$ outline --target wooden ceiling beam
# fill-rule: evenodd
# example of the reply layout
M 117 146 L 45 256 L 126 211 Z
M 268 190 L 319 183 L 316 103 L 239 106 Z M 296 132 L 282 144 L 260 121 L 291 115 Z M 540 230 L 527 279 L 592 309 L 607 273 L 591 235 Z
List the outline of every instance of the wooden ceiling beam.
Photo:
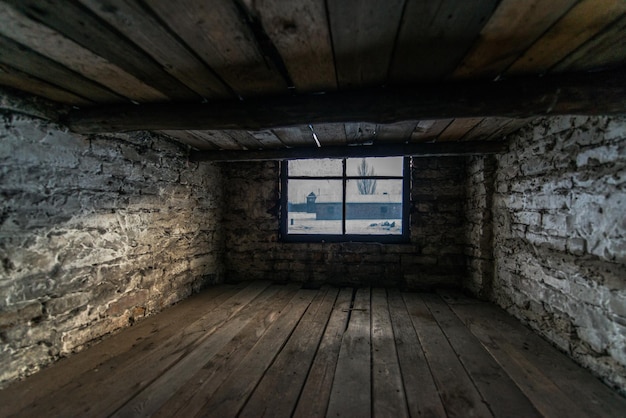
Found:
M 454 118 L 496 117 L 525 118 L 535 116 L 573 114 L 595 115 L 626 114 L 626 71 L 621 68 L 611 71 L 594 73 L 553 75 L 541 77 L 519 77 L 498 81 L 469 81 L 403 86 L 280 97 L 258 98 L 242 101 L 222 101 L 197 104 L 170 103 L 166 104 L 120 105 L 79 109 L 70 113 L 64 122 L 74 131 L 83 133 L 112 132 L 135 130 L 215 130 L 232 129 L 259 130 L 279 127 L 325 123 L 369 122 L 381 124 L 412 120 L 427 120 Z
M 227 150 L 217 151 L 195 151 L 190 154 L 190 160 L 195 162 L 202 161 L 214 161 L 224 162 L 247 161 L 290 160 L 325 158 L 349 158 L 404 156 L 431 157 L 492 154 L 505 152 L 508 148 L 508 143 L 501 141 L 486 141 L 474 142 L 468 141 L 466 142 L 421 143 L 374 145 L 314 147 L 283 148 L 275 149 L 236 151 Z

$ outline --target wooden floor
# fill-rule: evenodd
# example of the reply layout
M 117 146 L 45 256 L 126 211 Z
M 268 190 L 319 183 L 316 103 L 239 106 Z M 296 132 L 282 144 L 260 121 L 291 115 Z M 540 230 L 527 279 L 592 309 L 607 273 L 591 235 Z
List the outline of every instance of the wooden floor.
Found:
M 467 299 L 457 294 L 420 294 L 381 289 L 323 288 L 319 290 L 302 289 L 297 285 L 273 285 L 263 281 L 245 284 L 218 286 L 195 296 L 25 380 L 0 391 L 0 416 L 144 416 L 181 417 L 202 416 L 225 417 L 289 416 L 412 417 L 424 416 L 477 417 L 557 417 L 626 416 L 626 401 L 495 306 Z

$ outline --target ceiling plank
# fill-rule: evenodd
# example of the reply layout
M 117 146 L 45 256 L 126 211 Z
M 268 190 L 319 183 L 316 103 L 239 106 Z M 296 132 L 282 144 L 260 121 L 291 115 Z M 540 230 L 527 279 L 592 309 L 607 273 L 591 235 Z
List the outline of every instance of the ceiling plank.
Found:
M 583 0 L 574 7 L 534 44 L 507 70 L 507 74 L 515 75 L 546 72 L 573 51 L 597 34 L 614 21 L 626 11 L 626 0 Z
M 164 21 L 235 91 L 243 97 L 269 93 L 287 92 L 287 86 L 282 77 L 262 55 L 252 32 L 240 14 L 235 3 L 230 0 L 214 0 L 210 2 L 202 0 L 153 0 L 147 4 Z
M 262 144 L 253 136 L 248 132 L 244 131 L 232 130 L 222 131 L 229 136 L 235 141 L 241 145 L 245 149 L 259 149 L 263 148 L 263 144 Z
M 548 2 L 544 0 L 503 0 L 499 5 L 487 23 L 480 32 L 480 36 L 460 65 L 455 71 L 451 78 L 476 78 L 480 77 L 493 78 L 501 74 L 556 21 L 579 0 L 552 0 Z
M 189 145 L 199 150 L 216 150 L 217 146 L 202 139 L 201 139 L 187 131 L 177 130 L 161 130 L 156 132 L 165 135 L 185 144 Z
M 32 76 L 40 79 L 50 84 L 55 85 L 74 94 L 85 98 L 92 101 L 103 103 L 116 103 L 123 102 L 125 99 L 100 85 L 35 52 L 28 48 L 0 35 L 0 62 Z
M 90 101 L 39 79 L 3 64 L 0 64 L 0 85 L 13 88 L 52 100 L 64 104 L 81 106 L 86 105 L 94 105 Z
M 249 131 L 247 132 L 260 143 L 262 148 L 282 148 L 286 146 L 276 135 L 272 130 L 268 129 L 259 129 L 261 130 Z
M 194 136 L 212 144 L 219 149 L 228 150 L 241 150 L 242 146 L 236 141 L 231 137 L 223 131 L 219 131 L 215 130 L 204 131 L 190 130 L 189 133 Z
M 347 123 L 344 125 L 346 136 L 347 144 L 360 144 L 372 142 L 376 137 L 377 134 L 376 129 L 376 123 Z
M 137 106 L 108 106 L 72 111 L 64 122 L 77 132 L 108 132 L 151 129 L 230 129 L 261 130 L 279 127 L 325 123 L 393 123 L 401 121 L 483 117 L 503 117 L 522 118 L 541 115 L 583 114 L 590 115 L 623 114 L 626 104 L 626 71 L 618 70 L 599 73 L 551 75 L 542 77 L 518 77 L 495 82 L 477 82 L 435 83 L 391 88 L 369 89 L 287 97 L 261 98 L 244 101 L 225 101 L 202 104 L 148 104 Z M 354 139 L 347 135 L 349 141 Z
M 508 143 L 492 141 L 490 142 L 463 142 L 429 143 L 396 144 L 353 146 L 336 146 L 316 148 L 310 147 L 288 148 L 269 150 L 245 151 L 220 151 L 192 152 L 190 156 L 190 161 L 251 161 L 274 160 L 286 160 L 316 158 L 376 157 L 397 156 L 418 156 L 422 157 L 439 156 L 477 155 L 499 153 L 505 152 L 508 148 Z
M 581 71 L 615 66 L 615 63 L 622 63 L 626 62 L 626 13 L 624 15 L 600 34 L 596 36 L 569 55 L 561 62 L 552 68 L 551 72 Z
M 328 123 L 326 124 L 312 125 L 312 127 L 317 136 L 319 141 L 322 146 L 335 145 L 346 145 L 347 143 L 345 132 L 344 124 L 340 123 Z
M 531 123 L 535 118 L 531 117 L 532 118 L 525 118 L 511 119 L 509 123 L 505 123 L 498 127 L 494 130 L 488 136 L 483 139 L 486 141 L 497 141 L 501 140 L 506 136 L 511 134 L 517 131 L 527 125 Z
M 341 88 L 384 84 L 387 80 L 388 72 L 398 28 L 402 14 L 405 0 L 343 0 L 327 2 L 338 83 Z
M 506 118 L 485 118 L 466 134 L 462 139 L 463 141 L 470 140 L 484 140 L 491 136 L 493 132 L 512 122 L 514 119 Z
M 437 141 L 458 141 L 482 121 L 483 118 L 458 118 L 448 125 L 445 130 L 441 133 L 437 139 Z
M 231 97 L 233 93 L 207 66 L 176 39 L 174 35 L 165 28 L 154 15 L 144 8 L 141 3 L 135 0 L 80 0 L 82 4 L 139 46 L 148 54 L 161 65 L 163 69 L 201 96 L 207 98 L 224 98 Z
M 157 89 L 171 99 L 180 100 L 196 100 L 200 97 L 177 80 L 168 74 L 142 50 L 120 35 L 78 3 L 70 1 L 63 2 L 61 7 L 58 1 L 51 0 L 4 0 L 21 12 L 55 30 L 77 43 L 99 55 L 108 61 L 116 65 L 145 83 Z
M 307 127 L 299 126 L 295 126 L 293 127 L 274 128 L 276 129 L 271 130 L 276 134 L 283 144 L 289 147 L 298 146 L 316 146 L 311 130 Z
M 492 14 L 499 0 L 483 0 L 469 1 L 447 0 L 437 1 L 407 0 L 397 41 L 391 69 L 391 80 L 395 82 L 405 82 L 433 80 L 440 80 L 450 75 L 461 61 L 474 42 L 482 28 Z
M 438 120 L 425 120 L 419 121 L 415 128 L 415 129 L 411 136 L 411 142 L 430 142 L 436 140 L 439 135 L 453 122 L 453 119 L 442 119 Z
M 327 19 L 325 0 L 292 0 L 288 1 L 278 0 L 244 0 L 251 12 L 259 16 L 265 31 L 279 52 L 298 93 L 307 92 L 335 90 L 337 85 L 329 27 Z
M 417 121 L 409 121 L 407 122 L 401 122 L 390 124 L 381 124 L 377 125 L 376 130 L 377 134 L 376 137 L 376 141 L 406 141 L 410 140 L 411 136 L 415 129 L 417 125 Z
M 136 101 L 144 102 L 168 100 L 165 95 L 88 50 L 53 30 L 25 16 L 6 4 L 0 2 L 0 34 L 17 42 L 52 60 L 57 62 L 89 79 L 96 81 L 120 95 Z

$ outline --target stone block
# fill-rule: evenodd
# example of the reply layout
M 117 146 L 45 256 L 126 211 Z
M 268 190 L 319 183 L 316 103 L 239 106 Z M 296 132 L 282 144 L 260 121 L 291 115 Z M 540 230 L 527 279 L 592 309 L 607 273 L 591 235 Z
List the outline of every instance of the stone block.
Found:
M 26 323 L 34 319 L 42 316 L 42 304 L 38 301 L 32 301 L 30 302 L 24 302 L 13 305 L 9 308 L 0 312 L 0 330 L 14 326 L 18 324 Z
M 45 303 L 46 310 L 50 316 L 55 316 L 60 315 L 81 307 L 85 306 L 89 303 L 91 295 L 85 291 L 80 293 L 70 293 L 60 297 L 51 299 L 46 302 Z
M 572 254 L 579 256 L 585 254 L 587 250 L 587 241 L 583 238 L 568 238 L 566 243 L 567 251 Z

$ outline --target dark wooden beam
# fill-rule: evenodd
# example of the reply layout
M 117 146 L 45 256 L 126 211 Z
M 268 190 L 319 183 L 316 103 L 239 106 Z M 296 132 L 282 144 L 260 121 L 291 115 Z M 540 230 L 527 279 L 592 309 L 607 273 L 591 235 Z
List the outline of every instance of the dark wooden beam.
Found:
M 261 98 L 243 101 L 224 101 L 201 104 L 152 104 L 87 108 L 73 112 L 65 122 L 76 132 L 113 132 L 133 130 L 206 130 L 239 129 L 256 130 L 287 126 L 325 123 L 366 122 L 383 124 L 409 120 L 418 120 L 477 117 L 503 117 L 522 118 L 544 115 L 578 114 L 595 115 L 626 114 L 626 71 L 620 70 L 601 73 L 565 74 L 541 77 L 522 77 L 499 81 L 461 82 L 416 85 L 282 97 Z
M 506 152 L 508 148 L 508 143 L 501 141 L 491 141 L 471 142 L 416 143 L 408 144 L 371 145 L 345 146 L 333 146 L 317 148 L 309 147 L 271 149 L 261 150 L 233 151 L 226 150 L 218 151 L 195 151 L 190 154 L 190 161 L 217 161 L 224 162 L 247 161 L 289 160 L 319 158 L 376 157 L 401 156 L 413 156 L 422 157 L 472 155 L 491 154 Z

